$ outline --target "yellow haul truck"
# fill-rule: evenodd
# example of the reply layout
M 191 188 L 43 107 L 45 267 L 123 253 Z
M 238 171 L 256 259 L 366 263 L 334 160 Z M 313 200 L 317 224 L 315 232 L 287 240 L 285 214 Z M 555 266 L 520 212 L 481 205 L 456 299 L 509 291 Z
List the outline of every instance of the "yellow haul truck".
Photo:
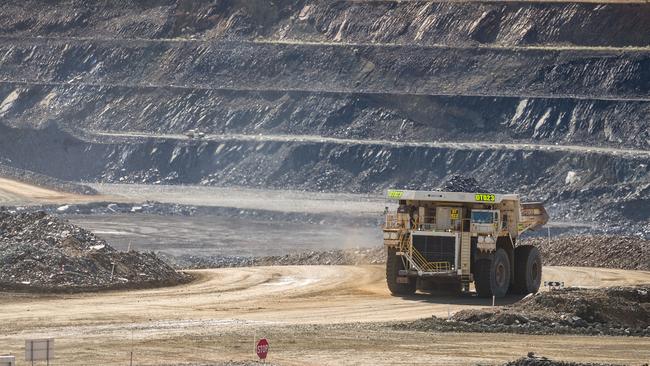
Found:
M 509 293 L 525 294 L 537 292 L 541 283 L 542 259 L 537 248 L 527 245 L 516 246 L 516 242 L 519 235 L 528 230 L 536 230 L 548 221 L 548 215 L 541 203 L 521 203 L 517 194 L 480 193 L 395 190 L 388 190 L 388 199 L 398 201 L 397 213 L 386 213 L 384 228 L 384 244 L 387 249 L 386 277 L 389 289 L 395 295 L 411 295 L 418 289 L 428 291 L 439 289 L 469 292 L 472 281 L 478 295 L 484 297 L 502 297 Z

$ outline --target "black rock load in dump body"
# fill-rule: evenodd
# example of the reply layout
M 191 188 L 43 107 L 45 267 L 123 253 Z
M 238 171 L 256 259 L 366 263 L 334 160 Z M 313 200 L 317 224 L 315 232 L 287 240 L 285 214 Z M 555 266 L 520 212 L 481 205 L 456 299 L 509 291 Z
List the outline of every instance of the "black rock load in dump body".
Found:
M 446 181 L 441 189 L 442 191 L 451 192 L 466 192 L 475 193 L 488 192 L 484 187 L 481 187 L 476 179 L 470 177 L 466 177 L 462 175 L 454 175 Z

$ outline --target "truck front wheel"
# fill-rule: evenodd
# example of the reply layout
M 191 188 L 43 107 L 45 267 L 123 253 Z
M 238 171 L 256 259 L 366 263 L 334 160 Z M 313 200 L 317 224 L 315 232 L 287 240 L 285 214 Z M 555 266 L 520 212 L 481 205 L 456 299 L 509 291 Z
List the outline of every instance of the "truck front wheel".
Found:
M 403 259 L 395 253 L 397 253 L 396 248 L 388 248 L 387 251 L 386 274 L 387 284 L 390 291 L 394 296 L 406 296 L 415 294 L 417 283 L 417 279 L 403 276 L 398 280 L 399 271 L 405 269 L 404 266 Z M 407 281 L 404 283 L 401 281 Z
M 483 297 L 504 297 L 507 293 L 510 286 L 510 264 L 507 253 L 502 249 L 498 249 L 494 254 L 491 259 L 480 259 L 475 264 L 476 268 L 475 275 L 475 285 L 478 296 Z

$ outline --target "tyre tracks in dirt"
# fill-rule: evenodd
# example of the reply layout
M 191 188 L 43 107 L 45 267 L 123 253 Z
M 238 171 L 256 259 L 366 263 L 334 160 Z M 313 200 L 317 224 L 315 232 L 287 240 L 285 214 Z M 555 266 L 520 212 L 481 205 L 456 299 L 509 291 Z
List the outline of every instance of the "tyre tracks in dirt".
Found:
M 442 297 L 419 295 L 406 299 L 390 296 L 385 285 L 383 265 L 367 266 L 303 266 L 234 268 L 192 271 L 197 279 L 188 285 L 145 290 L 69 295 L 36 295 L 4 294 L 0 299 L 0 323 L 4 324 L 5 333 L 0 338 L 0 348 L 13 351 L 25 338 L 51 336 L 61 339 L 61 358 L 71 357 L 79 347 L 87 351 L 84 361 L 110 365 L 114 355 L 122 351 L 133 336 L 140 353 L 140 361 L 153 364 L 182 356 L 184 360 L 222 360 L 246 358 L 248 353 L 243 345 L 255 334 L 262 334 L 272 339 L 278 360 L 283 364 L 393 364 L 403 359 L 409 349 L 419 351 L 409 357 L 414 363 L 437 364 L 471 364 L 475 361 L 515 359 L 533 348 L 548 356 L 563 355 L 561 344 L 592 344 L 597 338 L 600 349 L 594 360 L 630 360 L 637 356 L 642 357 L 650 342 L 643 338 L 552 336 L 422 333 L 391 330 L 378 325 L 383 322 L 411 320 L 435 315 L 441 317 L 463 309 L 489 306 L 489 300 L 472 297 Z M 545 267 L 543 280 L 564 281 L 566 285 L 598 286 L 631 285 L 650 282 L 650 272 L 591 268 Z M 379 351 L 373 346 L 384 350 L 379 363 L 371 357 Z M 192 355 L 188 347 L 201 350 L 203 359 Z M 587 357 L 586 348 L 570 357 Z M 504 298 L 496 303 L 515 302 L 518 298 Z M 321 339 L 317 345 L 309 342 L 314 338 Z

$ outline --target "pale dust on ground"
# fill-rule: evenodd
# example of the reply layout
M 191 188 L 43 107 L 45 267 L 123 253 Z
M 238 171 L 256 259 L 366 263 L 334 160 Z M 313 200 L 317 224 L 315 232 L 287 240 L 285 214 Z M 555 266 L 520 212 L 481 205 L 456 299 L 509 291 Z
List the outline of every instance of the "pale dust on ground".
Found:
M 132 351 L 135 365 L 145 365 L 254 359 L 253 338 L 268 337 L 271 343 L 270 361 L 284 365 L 390 365 L 399 364 L 452 365 L 495 364 L 520 357 L 531 351 L 553 358 L 571 361 L 592 361 L 639 364 L 650 360 L 650 342 L 647 338 L 627 337 L 541 336 L 505 334 L 449 333 L 396 331 L 383 327 L 357 327 L 357 323 L 415 320 L 433 315 L 445 317 L 461 309 L 489 306 L 490 301 L 473 297 L 445 298 L 422 295 L 409 299 L 391 297 L 386 289 L 383 266 L 295 266 L 291 267 L 261 267 L 194 271 L 197 280 L 190 284 L 169 288 L 89 294 L 53 295 L 0 294 L 0 353 L 14 353 L 22 360 L 25 339 L 48 337 L 56 338 L 56 365 L 124 365 L 129 363 Z M 650 283 L 650 272 L 587 268 L 545 267 L 544 281 L 565 281 L 566 286 L 606 286 Z M 0 204 L 45 203 L 70 203 L 106 200 L 106 196 L 84 196 L 57 192 L 0 177 Z M 302 197 L 298 200 L 313 199 L 321 203 L 331 201 L 331 197 Z M 361 198 L 357 201 L 360 206 L 378 204 Z M 510 297 L 497 303 L 505 303 L 517 300 Z M 134 197 L 110 197 L 131 201 Z
M 232 207 L 244 209 L 259 209 L 288 212 L 315 213 L 380 214 L 386 202 L 382 197 L 370 194 L 359 194 L 304 192 L 284 190 L 270 190 L 239 188 L 226 188 L 191 185 L 153 185 L 131 184 L 87 184 L 101 193 L 97 195 L 80 195 L 58 191 L 6 178 L 0 177 L 0 205 L 66 204 L 77 204 L 106 201 L 139 203 L 149 201 L 189 205 Z
M 69 193 L 58 191 L 29 184 L 6 178 L 0 177 L 0 204 L 5 205 L 43 204 L 83 203 L 94 201 L 103 201 L 109 198 L 103 195 L 98 195 L 92 196 Z
M 650 358 L 650 339 L 633 337 L 538 336 L 497 334 L 415 332 L 397 331 L 381 327 L 360 328 L 355 324 L 403 320 L 412 320 L 433 315 L 444 317 L 461 309 L 489 306 L 489 300 L 471 297 L 445 298 L 423 295 L 405 299 L 390 296 L 385 285 L 383 266 L 303 266 L 239 268 L 193 271 L 198 280 L 190 284 L 169 288 L 76 295 L 20 295 L 4 294 L 0 299 L 0 323 L 3 327 L 0 343 L 0 351 L 20 354 L 26 338 L 53 337 L 57 339 L 57 356 L 65 365 L 124 365 L 132 346 L 138 365 L 198 361 L 253 360 L 253 337 L 268 337 L 271 343 L 271 360 L 280 364 L 295 365 L 369 365 L 412 364 L 451 365 L 455 364 L 496 363 L 520 357 L 531 351 L 558 359 L 601 361 L 638 364 Z M 650 272 L 585 268 L 545 267 L 543 280 L 564 281 L 566 285 L 596 286 L 650 283 Z M 501 304 L 516 299 L 504 299 Z

